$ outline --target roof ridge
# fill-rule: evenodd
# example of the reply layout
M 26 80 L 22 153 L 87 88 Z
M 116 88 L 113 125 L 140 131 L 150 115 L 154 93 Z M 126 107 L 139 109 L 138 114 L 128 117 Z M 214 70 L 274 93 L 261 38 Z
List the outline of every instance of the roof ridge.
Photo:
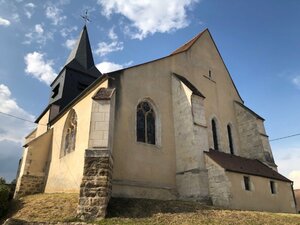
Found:
M 187 42 L 178 48 L 169 55 L 172 55 L 186 51 L 191 48 L 192 45 L 201 37 L 204 32 L 208 31 L 208 28 L 206 28 L 206 29 L 199 33 Z
M 206 151 L 205 154 L 207 155 L 220 166 L 226 170 L 229 171 L 238 173 L 249 174 L 251 175 L 265 177 L 277 180 L 279 180 L 287 182 L 291 182 L 292 181 L 282 175 L 265 164 L 260 160 L 258 159 L 253 159 L 240 156 L 236 155 L 232 155 L 227 153 L 214 150 L 209 150 L 209 152 Z

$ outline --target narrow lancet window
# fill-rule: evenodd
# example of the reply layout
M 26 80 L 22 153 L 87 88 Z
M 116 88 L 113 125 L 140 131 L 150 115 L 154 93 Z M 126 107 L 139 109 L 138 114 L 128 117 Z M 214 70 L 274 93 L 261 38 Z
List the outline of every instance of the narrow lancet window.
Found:
M 234 154 L 233 142 L 232 135 L 231 126 L 228 124 L 227 126 L 228 138 L 230 153 L 233 154 Z
M 212 129 L 213 140 L 214 150 L 219 150 L 218 142 L 218 138 L 217 131 L 216 123 L 215 119 L 212 119 L 211 123 Z
M 137 141 L 155 145 L 156 144 L 155 135 L 155 113 L 150 103 L 146 101 L 143 101 L 138 104 L 137 108 L 136 117 L 136 129 Z

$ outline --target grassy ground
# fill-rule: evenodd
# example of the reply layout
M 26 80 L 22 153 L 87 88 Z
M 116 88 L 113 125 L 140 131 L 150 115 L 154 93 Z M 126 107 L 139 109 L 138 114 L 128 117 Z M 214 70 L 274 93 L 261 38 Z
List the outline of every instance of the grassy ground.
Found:
M 78 202 L 78 194 L 38 194 L 24 197 L 17 200 L 13 200 L 10 205 L 9 214 L 8 212 L 7 218 L 12 217 L 16 219 L 19 219 L 27 221 L 37 221 L 41 222 L 54 221 L 64 221 L 71 220 L 76 217 L 76 210 Z M 0 222 L 1 225 L 1 219 Z
M 213 225 L 241 225 L 239 224 L 248 225 L 300 225 L 300 215 L 294 214 L 263 213 L 259 212 L 217 209 L 209 206 L 205 206 L 198 203 L 189 202 L 173 201 L 145 200 L 141 199 L 111 199 L 108 209 L 108 213 L 107 218 L 97 223 L 98 225 L 137 224 L 182 224 L 190 225 L 194 224 Z M 10 213 L 13 218 L 29 221 L 71 221 L 75 220 L 76 214 L 76 210 L 78 199 L 77 194 L 39 194 L 25 197 L 14 203 Z

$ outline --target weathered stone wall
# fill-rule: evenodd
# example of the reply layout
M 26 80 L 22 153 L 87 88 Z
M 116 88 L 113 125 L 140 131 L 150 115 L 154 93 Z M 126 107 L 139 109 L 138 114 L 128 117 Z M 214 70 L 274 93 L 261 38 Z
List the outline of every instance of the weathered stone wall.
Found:
M 229 207 L 230 205 L 231 196 L 230 191 L 230 185 L 231 185 L 229 180 L 225 173 L 225 170 L 208 157 L 206 156 L 205 155 L 206 162 L 206 166 L 208 170 L 209 190 L 209 192 L 213 205 L 218 206 L 225 207 Z
M 239 152 L 240 156 L 254 159 L 258 159 L 260 160 L 273 169 L 277 171 L 277 167 L 275 164 L 273 156 L 268 137 L 264 128 L 263 119 L 258 116 L 250 110 L 243 106 L 239 103 L 235 103 L 235 110 L 238 123 L 238 127 L 241 145 Z
M 257 121 L 257 117 L 243 107 L 239 104 L 235 102 L 235 109 L 238 126 L 239 133 L 241 146 L 240 145 L 239 155 L 243 157 L 249 158 L 258 159 L 262 161 L 265 161 L 265 157 L 264 152 L 263 145 L 260 132 L 262 130 L 261 125 L 259 128 Z
M 18 189 L 17 188 L 15 194 L 14 198 L 19 197 L 27 195 L 35 194 L 44 192 L 45 182 L 45 176 L 39 176 L 27 175 L 23 175 L 20 178 L 19 177 L 20 181 Z
M 112 186 L 111 182 L 112 178 L 112 172 L 113 162 L 110 151 L 106 149 L 107 150 L 86 150 L 85 157 L 84 170 L 82 182 L 80 188 L 80 195 L 78 209 L 77 213 L 79 218 L 85 220 L 95 220 L 104 218 L 106 215 L 106 210 L 111 194 Z
M 208 185 L 207 172 L 204 161 L 203 151 L 208 150 L 208 141 L 203 98 L 192 93 L 192 91 L 182 82 L 173 76 L 172 81 L 173 111 L 175 135 L 176 163 L 176 184 L 180 199 L 191 199 L 205 201 L 209 200 L 208 191 Z

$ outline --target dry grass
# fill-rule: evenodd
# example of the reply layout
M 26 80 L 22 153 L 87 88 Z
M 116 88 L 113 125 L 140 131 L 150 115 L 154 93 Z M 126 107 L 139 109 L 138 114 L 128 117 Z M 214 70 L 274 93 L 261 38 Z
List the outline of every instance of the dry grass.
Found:
M 197 224 L 206 225 L 266 225 L 300 225 L 300 215 L 294 214 L 284 214 L 247 211 L 218 209 L 214 207 L 208 206 L 193 202 L 171 201 L 145 200 L 133 199 L 112 199 L 109 205 L 108 218 L 97 223 L 103 225 L 132 224 L 165 224 L 176 225 L 174 224 L 189 225 Z
M 300 215 L 294 214 L 288 214 L 268 213 L 245 211 L 217 209 L 213 207 L 191 202 L 171 201 L 148 200 L 142 199 L 116 199 L 112 198 L 108 208 L 108 213 L 107 218 L 97 223 L 101 225 L 134 224 L 173 224 L 191 225 L 195 224 L 212 225 L 241 225 L 239 224 L 248 225 L 300 225 Z M 29 221 L 64 221 L 75 220 L 78 198 L 78 194 L 41 194 L 24 197 L 16 204 L 10 215 L 14 218 Z
M 58 193 L 56 194 L 40 194 L 27 196 L 14 201 L 12 204 L 9 216 L 14 218 L 23 220 L 28 221 L 37 221 L 42 222 L 51 221 L 51 222 L 68 220 L 76 217 L 76 210 L 78 202 L 78 194 L 70 194 Z

